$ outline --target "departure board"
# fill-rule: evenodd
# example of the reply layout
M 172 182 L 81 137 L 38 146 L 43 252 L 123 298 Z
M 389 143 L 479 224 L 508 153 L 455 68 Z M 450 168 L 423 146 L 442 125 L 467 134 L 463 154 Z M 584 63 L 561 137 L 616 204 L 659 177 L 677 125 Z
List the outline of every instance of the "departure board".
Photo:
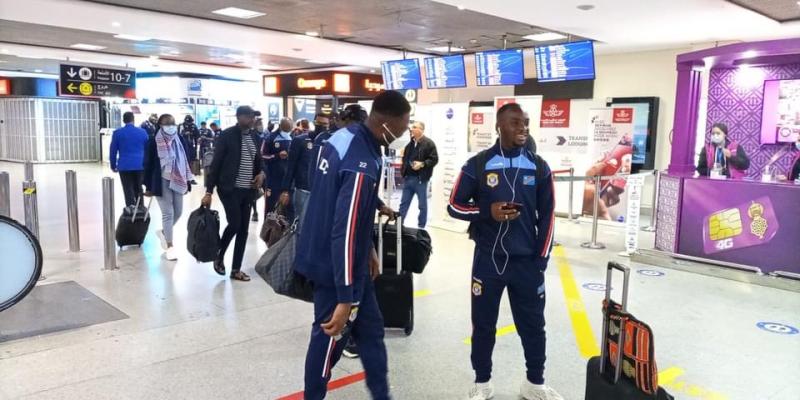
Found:
M 537 47 L 534 49 L 538 81 L 541 82 L 546 82 L 595 79 L 595 66 L 594 59 L 593 42 L 589 41 L 576 42 Z
M 501 50 L 481 52 L 475 53 L 475 59 L 477 78 L 477 84 L 480 86 L 505 85 L 511 85 L 522 84 L 524 81 L 524 68 L 523 53 L 522 49 L 511 49 L 509 50 Z
M 452 88 L 465 87 L 466 81 L 464 57 L 461 55 L 454 55 L 450 56 L 425 58 L 425 75 L 426 85 L 428 89 Z
M 402 60 L 386 61 L 382 62 L 382 70 L 384 85 L 387 90 L 395 90 L 418 89 L 422 88 L 422 82 L 419 63 L 418 59 L 406 59 Z

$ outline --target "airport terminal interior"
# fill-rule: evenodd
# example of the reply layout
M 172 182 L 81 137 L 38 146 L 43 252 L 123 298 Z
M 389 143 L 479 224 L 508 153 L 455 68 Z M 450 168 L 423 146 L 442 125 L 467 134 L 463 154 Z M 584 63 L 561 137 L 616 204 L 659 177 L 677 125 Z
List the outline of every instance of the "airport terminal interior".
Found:
M 800 2 L 793 0 L 512 0 L 491 2 L 472 0 L 343 0 L 332 2 L 297 0 L 0 0 L 0 399 L 451 399 L 604 400 L 609 399 L 800 400 Z M 492 342 L 490 394 L 482 374 L 484 347 Z M 397 212 L 404 226 L 398 240 L 396 221 L 383 226 L 380 214 Z M 382 335 L 387 360 L 374 351 Z M 374 265 L 382 272 L 373 282 L 366 278 Z M 494 281 L 507 283 L 505 292 L 495 290 Z M 500 306 L 493 326 L 491 303 Z M 537 372 L 545 356 L 543 382 Z

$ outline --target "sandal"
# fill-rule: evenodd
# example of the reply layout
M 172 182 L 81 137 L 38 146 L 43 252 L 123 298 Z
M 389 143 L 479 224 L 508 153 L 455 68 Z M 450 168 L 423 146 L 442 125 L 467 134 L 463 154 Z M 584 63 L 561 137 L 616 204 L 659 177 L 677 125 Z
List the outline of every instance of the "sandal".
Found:
M 216 273 L 221 276 L 224 276 L 226 272 L 226 268 L 223 261 L 221 260 L 215 260 L 213 264 L 213 268 Z
M 236 271 L 232 273 L 230 277 L 232 280 L 236 280 L 246 282 L 251 280 L 249 276 L 245 273 L 241 271 Z

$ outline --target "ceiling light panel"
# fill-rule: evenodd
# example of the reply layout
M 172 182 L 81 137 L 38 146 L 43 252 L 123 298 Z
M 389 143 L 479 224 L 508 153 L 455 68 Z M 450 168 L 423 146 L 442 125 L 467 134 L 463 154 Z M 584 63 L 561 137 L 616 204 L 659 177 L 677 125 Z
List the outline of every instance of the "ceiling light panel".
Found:
M 104 49 L 107 47 L 96 45 L 94 45 L 82 43 L 77 43 L 70 46 L 72 48 L 84 50 L 88 50 L 95 51 Z
M 258 17 L 266 15 L 265 13 L 233 7 L 228 7 L 218 10 L 212 11 L 212 13 L 225 16 L 236 18 L 245 19 L 249 19 Z
M 465 51 L 465 49 L 460 47 L 454 46 L 439 46 L 435 47 L 430 47 L 425 49 L 429 51 L 440 52 L 449 52 L 447 51 L 456 52 L 461 52 Z
M 523 36 L 523 38 L 534 41 L 538 41 L 540 42 L 547 41 L 551 41 L 565 39 L 568 37 L 559 33 L 549 32 L 543 32 L 545 33 L 534 34 Z

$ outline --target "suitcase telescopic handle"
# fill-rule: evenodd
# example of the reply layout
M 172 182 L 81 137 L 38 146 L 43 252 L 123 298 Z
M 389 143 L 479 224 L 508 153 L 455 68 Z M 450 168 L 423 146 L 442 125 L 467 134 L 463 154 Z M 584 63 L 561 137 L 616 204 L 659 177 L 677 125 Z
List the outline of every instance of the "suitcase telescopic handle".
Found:
M 382 219 L 379 215 L 378 220 L 378 246 L 379 268 L 379 274 L 382 275 L 384 270 L 383 239 L 383 230 L 384 224 Z
M 614 261 L 608 263 L 607 268 L 605 294 L 605 306 L 603 310 L 603 327 L 601 343 L 601 351 L 600 374 L 604 373 L 605 365 L 608 355 L 607 351 L 608 333 L 610 322 L 610 316 L 609 311 L 611 307 L 610 304 L 611 289 L 613 271 L 616 270 L 623 272 L 623 291 L 621 309 L 623 313 L 627 312 L 627 304 L 629 281 L 630 269 Z M 624 321 L 621 320 L 617 344 L 617 357 L 613 383 L 617 383 L 621 375 L 625 338 L 625 330 Z
M 402 217 L 399 215 L 395 215 L 396 233 L 396 274 L 400 275 L 403 266 L 402 261 L 402 227 L 403 229 Z

